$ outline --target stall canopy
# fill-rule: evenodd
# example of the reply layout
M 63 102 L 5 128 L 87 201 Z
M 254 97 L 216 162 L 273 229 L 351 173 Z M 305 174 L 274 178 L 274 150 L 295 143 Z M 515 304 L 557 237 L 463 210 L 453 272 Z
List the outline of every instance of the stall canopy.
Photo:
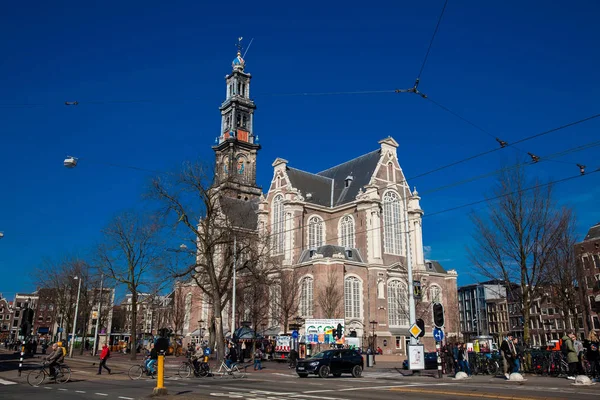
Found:
M 236 330 L 235 330 L 233 338 L 235 340 L 255 340 L 253 339 L 262 340 L 263 338 L 261 334 L 255 333 L 255 331 L 248 327 L 241 327 Z

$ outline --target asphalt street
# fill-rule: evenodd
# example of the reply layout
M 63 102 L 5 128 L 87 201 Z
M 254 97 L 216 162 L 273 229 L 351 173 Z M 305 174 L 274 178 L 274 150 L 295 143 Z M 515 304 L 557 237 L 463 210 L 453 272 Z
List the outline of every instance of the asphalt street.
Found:
M 478 376 L 466 381 L 458 381 L 451 378 L 411 377 L 392 372 L 365 371 L 362 378 L 345 377 L 321 379 L 316 377 L 298 378 L 292 371 L 269 369 L 255 373 L 250 367 L 247 378 L 215 377 L 182 379 L 177 377 L 172 364 L 167 371 L 165 383 L 169 393 L 166 399 L 215 399 L 282 400 L 343 400 L 376 399 L 388 400 L 401 398 L 414 399 L 522 399 L 526 400 L 586 398 L 600 400 L 600 392 L 596 386 L 573 386 L 570 381 L 557 378 L 527 377 L 527 381 L 522 383 L 507 382 L 500 378 L 485 376 Z M 97 367 L 87 360 L 67 360 L 73 372 L 71 381 L 65 384 L 45 383 L 35 388 L 26 383 L 27 370 L 19 378 L 17 372 L 4 362 L 0 363 L 0 399 L 91 399 L 129 400 L 149 398 L 157 381 L 149 379 L 130 380 L 126 372 L 129 365 L 113 364 L 113 374 L 96 375 Z M 32 366 L 38 360 L 32 360 Z

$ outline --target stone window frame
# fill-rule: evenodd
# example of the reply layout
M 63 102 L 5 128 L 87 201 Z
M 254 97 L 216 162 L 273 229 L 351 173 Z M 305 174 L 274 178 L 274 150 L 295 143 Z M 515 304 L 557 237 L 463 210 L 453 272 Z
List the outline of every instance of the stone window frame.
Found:
M 388 189 L 382 195 L 383 222 L 384 238 L 384 253 L 399 256 L 403 255 L 404 243 L 401 223 L 403 215 L 405 217 L 403 210 L 402 198 L 396 190 Z M 396 196 L 396 200 L 386 201 L 386 197 Z
M 325 245 L 326 241 L 326 225 L 324 219 L 320 215 L 316 214 L 311 214 L 307 219 L 307 241 L 309 249 L 316 249 L 321 246 Z M 315 221 L 318 220 L 318 222 Z
M 285 199 L 282 193 L 276 193 L 271 204 L 271 221 L 272 227 L 271 231 L 273 243 L 272 248 L 272 255 L 280 255 L 285 253 L 285 212 L 283 203 Z
M 363 317 L 363 301 L 364 303 L 363 294 L 364 282 L 357 274 L 347 274 L 344 278 L 344 313 L 345 319 L 357 319 L 361 320 Z M 347 285 L 350 281 L 358 283 L 358 288 L 352 286 L 349 294 Z M 348 312 L 350 308 L 351 313 Z M 354 293 L 356 289 L 357 293 Z M 359 313 L 356 313 L 357 309 Z M 350 295 L 350 298 L 347 296 Z
M 338 232 L 339 242 L 340 246 L 347 248 L 355 248 L 355 236 L 356 226 L 354 217 L 350 214 L 344 214 L 340 219 L 338 225 Z M 345 232 L 345 230 L 349 230 L 351 232 Z M 346 240 L 347 237 L 350 240 Z
M 439 284 L 435 283 L 431 284 L 430 285 L 427 292 L 428 292 L 428 298 L 431 303 L 435 302 L 435 300 L 432 292 L 434 288 L 439 290 L 439 294 L 438 295 L 439 299 L 438 303 L 442 303 L 443 301 L 443 292 L 442 288 Z
M 387 294 L 388 316 L 388 326 L 393 327 L 402 327 L 409 326 L 408 305 L 408 287 L 406 282 L 401 279 L 397 277 L 393 277 L 387 280 Z M 404 316 L 396 316 L 395 318 L 391 318 L 392 312 L 396 311 L 397 315 L 399 309 L 401 306 L 391 295 L 391 291 L 396 291 L 396 295 L 402 287 L 404 290 L 405 299 L 404 306 Z M 396 288 L 397 283 L 399 287 Z
M 314 313 L 314 278 L 312 274 L 303 275 L 298 281 L 300 292 L 298 302 L 298 316 L 305 318 L 312 318 Z M 310 282 L 310 286 L 307 286 L 306 291 L 306 295 L 304 287 L 305 282 Z

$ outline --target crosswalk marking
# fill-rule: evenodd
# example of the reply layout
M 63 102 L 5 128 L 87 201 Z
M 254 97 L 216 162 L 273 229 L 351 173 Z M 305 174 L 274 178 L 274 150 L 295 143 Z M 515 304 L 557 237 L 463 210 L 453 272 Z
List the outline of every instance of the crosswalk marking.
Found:
M 5 385 L 13 385 L 18 383 L 6 380 L 0 378 L 0 384 Z

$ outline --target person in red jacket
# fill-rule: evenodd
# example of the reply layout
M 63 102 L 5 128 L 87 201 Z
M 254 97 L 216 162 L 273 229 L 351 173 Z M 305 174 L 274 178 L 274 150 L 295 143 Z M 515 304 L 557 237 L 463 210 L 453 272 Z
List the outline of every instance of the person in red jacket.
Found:
M 104 368 L 109 372 L 107 373 L 111 374 L 111 369 L 106 366 L 106 362 L 110 356 L 110 350 L 106 344 L 104 344 L 100 355 L 100 360 L 99 369 L 97 374 L 100 375 L 102 371 L 102 368 Z

